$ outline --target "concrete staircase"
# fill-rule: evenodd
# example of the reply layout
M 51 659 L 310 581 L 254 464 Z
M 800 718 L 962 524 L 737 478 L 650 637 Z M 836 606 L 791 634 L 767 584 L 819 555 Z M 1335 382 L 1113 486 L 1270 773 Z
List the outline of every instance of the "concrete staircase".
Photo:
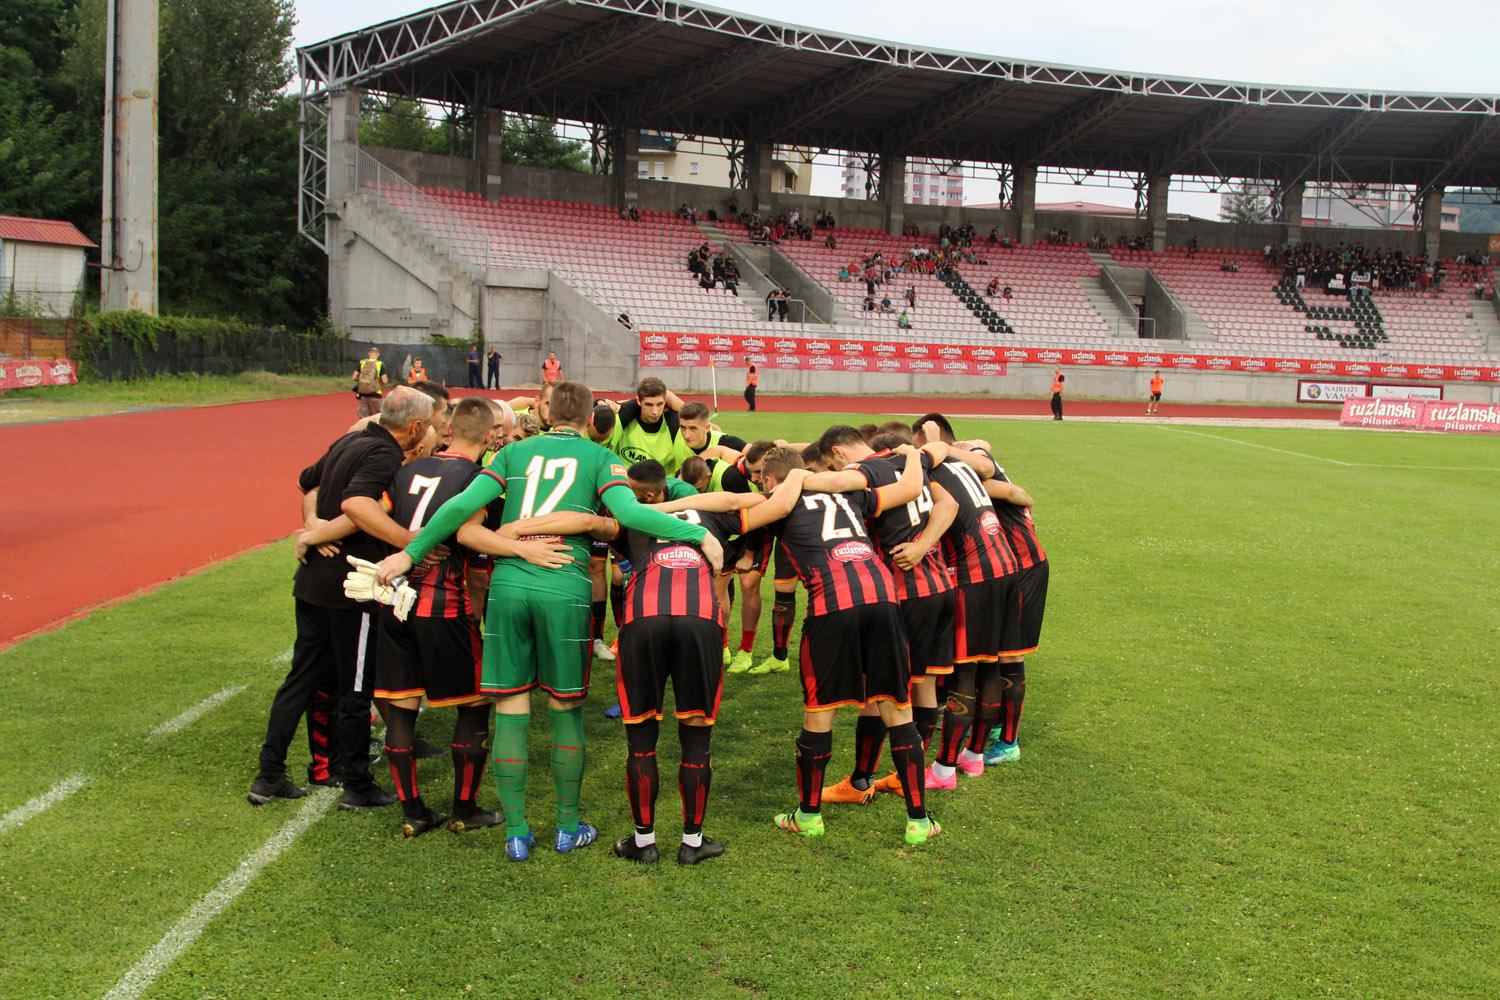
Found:
M 1500 296 L 1493 300 L 1475 300 L 1472 304 L 1472 314 L 1471 323 L 1474 332 L 1485 345 L 1485 352 L 1492 356 L 1500 356 Z

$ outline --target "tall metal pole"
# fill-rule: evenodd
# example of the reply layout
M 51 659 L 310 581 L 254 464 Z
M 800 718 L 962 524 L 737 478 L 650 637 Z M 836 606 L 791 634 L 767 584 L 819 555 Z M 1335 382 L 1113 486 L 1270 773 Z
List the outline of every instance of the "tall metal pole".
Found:
M 107 0 L 101 261 L 101 301 L 106 311 L 130 310 L 156 314 L 158 309 L 157 193 L 158 189 L 158 0 Z

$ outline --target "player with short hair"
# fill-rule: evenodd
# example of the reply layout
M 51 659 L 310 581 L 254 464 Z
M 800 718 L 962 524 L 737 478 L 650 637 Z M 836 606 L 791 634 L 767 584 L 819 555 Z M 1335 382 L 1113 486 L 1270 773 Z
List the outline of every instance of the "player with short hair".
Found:
M 668 474 L 675 474 L 686 459 L 694 454 L 681 432 L 679 412 L 683 405 L 682 400 L 669 390 L 660 378 L 649 376 L 639 383 L 635 398 L 618 406 L 618 423 L 607 445 L 629 464 L 650 458 L 659 461 Z
M 679 426 L 683 439 L 694 455 L 702 455 L 706 449 L 720 447 L 742 453 L 748 445 L 743 438 L 727 433 L 713 425 L 710 411 L 707 405 L 697 401 L 684 404 L 679 412 Z
M 1033 501 L 1027 492 L 1019 495 L 1004 470 L 997 463 L 995 476 L 985 483 L 1020 566 L 1017 585 L 1020 607 L 1015 629 L 1010 632 L 998 660 L 1000 676 L 1005 683 L 1001 696 L 1000 722 L 989 733 L 991 742 L 984 754 L 986 766 L 1019 761 L 1018 729 L 1026 692 L 1025 657 L 1039 649 L 1050 571 L 1049 562 L 1037 536 L 1032 515 Z
M 910 709 L 909 658 L 892 576 L 867 539 L 863 516 L 875 510 L 874 492 L 850 494 L 802 493 L 787 517 L 772 526 L 785 557 L 809 593 L 802 633 L 801 672 L 804 694 L 803 728 L 796 742 L 799 795 L 798 808 L 774 817 L 778 829 L 806 836 L 822 836 L 825 829 L 821 811 L 824 773 L 832 751 L 832 729 L 838 708 L 877 703 L 890 738 L 890 756 L 900 776 L 907 807 L 906 844 L 920 846 L 942 830 L 926 813 L 922 750 Z M 764 455 L 759 476 L 763 488 L 774 490 L 803 464 L 797 451 L 779 446 Z M 923 466 L 917 451 L 908 447 L 902 481 L 919 489 Z M 945 451 L 938 445 L 935 458 Z
M 876 502 L 868 521 L 877 550 L 891 571 L 909 650 L 914 723 L 926 750 L 938 718 L 935 678 L 953 673 L 955 641 L 954 624 L 956 597 L 946 567 L 933 549 L 956 517 L 958 503 L 931 479 L 930 471 L 924 467 L 920 488 L 907 500 L 894 457 L 897 448 L 910 442 L 897 435 L 877 433 L 868 444 L 857 428 L 840 425 L 826 429 L 816 446 L 832 471 L 812 477 L 808 487 L 838 492 L 873 490 Z M 892 774 L 878 784 L 874 777 L 886 731 L 878 713 L 866 705 L 856 723 L 855 767 L 849 776 L 824 792 L 826 802 L 868 803 L 879 789 L 899 794 L 899 776 Z
M 409 616 L 402 620 L 388 608 L 381 612 L 374 698 L 384 703 L 386 757 L 403 811 L 402 833 L 410 838 L 447 823 L 454 832 L 493 826 L 500 822 L 497 813 L 478 810 L 476 799 L 489 745 L 490 700 L 478 691 L 482 640 L 475 614 L 488 582 L 488 557 L 466 549 L 452 537 L 443 540 L 449 555 L 437 564 L 416 566 L 407 580 L 418 594 Z M 453 409 L 451 443 L 445 451 L 406 465 L 395 475 L 385 499 L 394 520 L 415 534 L 442 504 L 461 493 L 481 471 L 477 461 L 496 423 L 494 406 L 479 396 L 463 398 Z M 454 707 L 458 711 L 451 742 L 454 768 L 454 796 L 451 818 L 428 807 L 421 796 L 416 775 L 414 730 L 422 698 L 433 708 Z M 566 547 L 560 542 L 506 541 L 503 553 L 541 561 L 541 565 L 564 566 Z M 473 516 L 498 524 L 500 500 Z
M 927 787 L 940 790 L 955 789 L 957 769 L 975 777 L 984 771 L 982 738 L 1000 715 L 1003 684 L 997 662 L 1019 607 L 1016 587 L 1019 566 L 982 480 L 993 474 L 993 462 L 984 456 L 956 448 L 945 461 L 933 467 L 932 477 L 959 505 L 953 522 L 942 540 L 945 558 L 957 582 L 955 669 L 948 683 L 940 751 L 926 774 Z M 952 425 L 939 413 L 920 416 L 913 424 L 914 438 L 921 444 L 936 441 L 953 444 Z M 981 465 L 983 476 L 970 465 Z
M 556 850 L 562 854 L 593 843 L 599 831 L 579 818 L 579 794 L 585 763 L 585 738 L 579 711 L 587 694 L 590 660 L 588 549 L 586 538 L 568 535 L 572 561 L 563 568 L 540 567 L 512 556 L 498 559 L 493 572 L 485 623 L 484 657 L 480 691 L 498 698 L 492 767 L 506 823 L 506 855 L 512 861 L 526 861 L 535 842 L 525 817 L 525 785 L 528 766 L 527 738 L 531 691 L 540 686 L 547 694 L 552 733 L 551 763 L 558 808 Z M 626 528 L 673 540 L 699 544 L 712 564 L 722 561 L 722 547 L 703 528 L 640 505 L 628 487 L 624 469 L 607 449 L 585 439 L 582 432 L 594 403 L 592 391 L 581 383 L 563 382 L 552 397 L 552 431 L 505 447 L 463 493 L 443 505 L 406 549 L 380 563 L 380 578 L 385 582 L 405 572 L 435 544 L 464 526 L 474 515 L 503 494 L 506 498 L 502 525 L 555 512 L 596 513 L 601 503 Z M 469 546 L 470 531 L 459 533 L 460 542 Z

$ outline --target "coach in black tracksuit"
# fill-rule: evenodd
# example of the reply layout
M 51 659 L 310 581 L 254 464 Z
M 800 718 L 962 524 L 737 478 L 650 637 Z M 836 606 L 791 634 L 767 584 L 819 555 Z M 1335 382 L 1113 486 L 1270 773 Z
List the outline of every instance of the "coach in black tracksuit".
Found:
M 402 530 L 380 511 L 381 525 L 369 518 L 367 501 L 376 505 L 403 463 L 404 451 L 424 437 L 433 412 L 431 399 L 404 386 L 386 395 L 379 420 L 336 441 L 320 459 L 301 473 L 298 484 L 305 495 L 316 489 L 316 517 L 329 522 L 346 513 L 357 523 L 392 536 L 386 539 L 358 530 L 339 541 L 339 553 L 328 557 L 310 548 L 294 579 L 296 637 L 290 668 L 272 703 L 258 773 L 247 797 L 257 806 L 276 798 L 299 798 L 307 793 L 286 778 L 286 755 L 299 721 L 319 689 L 334 691 L 331 771 L 344 788 L 340 808 L 351 809 L 390 805 L 396 798 L 376 785 L 369 770 L 370 715 L 375 671 L 376 619 L 371 606 L 358 603 L 344 596 L 343 579 L 349 570 L 346 555 L 377 562 L 391 552 Z

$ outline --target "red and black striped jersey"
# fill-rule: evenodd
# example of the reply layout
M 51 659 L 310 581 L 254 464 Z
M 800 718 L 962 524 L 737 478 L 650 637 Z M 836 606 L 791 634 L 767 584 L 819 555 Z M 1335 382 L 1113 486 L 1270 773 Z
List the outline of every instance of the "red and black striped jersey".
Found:
M 462 454 L 441 452 L 402 467 L 395 476 L 384 498 L 393 520 L 414 532 L 419 531 L 431 515 L 450 499 L 460 494 L 481 471 L 478 464 Z M 442 541 L 450 550 L 448 557 L 436 565 L 416 564 L 408 576 L 408 581 L 419 593 L 412 614 L 425 618 L 454 618 L 471 614 L 472 610 L 464 584 L 466 567 L 487 565 L 487 558 L 461 547 L 454 536 Z M 497 499 L 486 514 L 486 526 L 494 528 L 499 524 L 499 508 L 503 501 Z
M 612 545 L 631 562 L 631 570 L 626 593 L 624 626 L 642 618 L 665 615 L 698 617 L 724 625 L 724 612 L 714 593 L 712 568 L 698 546 L 688 543 L 652 537 L 622 528 Z M 702 526 L 723 544 L 742 531 L 742 512 L 722 513 L 687 510 L 674 513 L 676 517 Z
M 875 513 L 876 501 L 873 491 L 849 494 L 804 493 L 787 517 L 771 527 L 780 540 L 779 557 L 784 559 L 808 591 L 807 617 L 814 617 L 873 603 L 896 603 L 896 589 L 890 572 L 870 541 L 863 522 Z
M 1047 557 L 1037 537 L 1031 510 L 998 500 L 993 500 L 993 506 L 1000 519 L 1013 552 L 1021 569 L 1026 569 L 1045 561 Z M 1011 482 L 997 462 L 995 478 L 1005 482 Z
M 898 602 L 944 593 L 952 589 L 953 585 L 936 547 L 929 551 L 921 563 L 909 570 L 899 569 L 892 560 L 891 551 L 899 545 L 917 539 L 925 529 L 934 504 L 930 488 L 930 461 L 923 455 L 924 481 L 921 492 L 915 500 L 889 510 L 881 509 L 874 490 L 897 483 L 905 466 L 906 459 L 892 456 L 890 452 L 878 452 L 850 466 L 864 476 L 872 495 L 875 511 L 869 523 L 877 549 L 891 571 Z
M 978 583 L 1007 576 L 1018 571 L 1017 561 L 1004 532 L 1000 519 L 977 473 L 961 461 L 951 459 L 936 466 L 932 472 L 932 481 L 942 486 L 958 503 L 958 513 L 943 539 L 944 554 L 959 583 Z

